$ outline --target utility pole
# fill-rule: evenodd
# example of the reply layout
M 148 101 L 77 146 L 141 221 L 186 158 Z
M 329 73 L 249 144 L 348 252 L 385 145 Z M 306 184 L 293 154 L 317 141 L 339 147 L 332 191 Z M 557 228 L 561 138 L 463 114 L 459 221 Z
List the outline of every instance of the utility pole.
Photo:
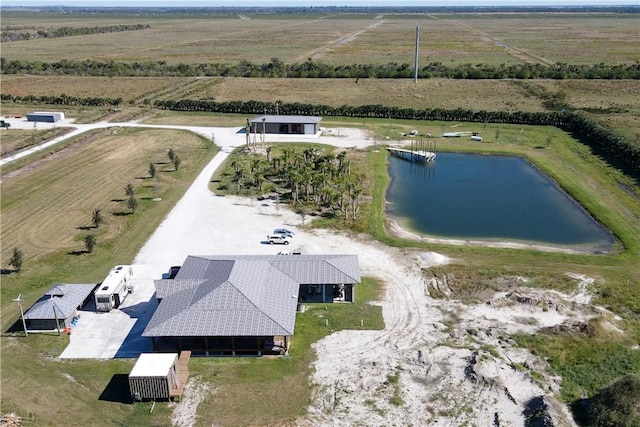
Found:
M 418 77 L 418 62 L 419 42 L 419 26 L 417 22 L 416 26 L 416 30 L 415 51 L 415 56 L 414 83 L 417 83 Z
M 21 294 L 15 299 L 12 300 L 15 302 L 17 302 L 20 310 L 23 327 L 25 335 L 25 336 L 29 336 L 28 335 L 26 324 L 24 317 L 24 314 L 21 302 L 22 302 L 21 295 Z

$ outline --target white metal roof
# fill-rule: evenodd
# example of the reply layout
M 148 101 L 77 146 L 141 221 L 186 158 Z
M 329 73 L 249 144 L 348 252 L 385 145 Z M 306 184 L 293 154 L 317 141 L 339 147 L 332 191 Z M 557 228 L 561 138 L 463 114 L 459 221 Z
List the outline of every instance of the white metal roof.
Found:
M 170 369 L 178 358 L 178 353 L 141 353 L 129 376 L 134 377 L 152 377 L 167 376 Z
M 24 314 L 25 319 L 68 319 L 75 314 L 76 310 L 91 293 L 96 285 L 94 284 L 57 284 L 48 291 L 35 303 Z
M 278 123 L 301 124 L 315 124 L 320 123 L 323 117 L 315 116 L 291 115 L 259 115 L 251 119 L 251 123 L 259 123 L 263 122 L 268 123 Z

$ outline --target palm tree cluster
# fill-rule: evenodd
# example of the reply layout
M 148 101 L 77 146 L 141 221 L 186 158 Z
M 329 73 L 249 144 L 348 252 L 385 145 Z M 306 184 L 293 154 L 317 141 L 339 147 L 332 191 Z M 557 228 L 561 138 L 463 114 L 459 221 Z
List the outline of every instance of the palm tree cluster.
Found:
M 272 156 L 273 147 L 268 147 L 266 156 L 251 154 L 244 154 L 232 161 L 231 165 L 236 192 L 245 194 L 257 192 L 259 193 L 275 191 L 280 193 L 282 199 L 289 201 L 294 208 L 299 208 L 305 211 L 314 210 L 333 215 L 340 214 L 345 221 L 357 219 L 361 201 L 363 176 L 351 172 L 351 163 L 345 151 L 335 154 L 327 152 L 323 149 L 313 148 L 297 149 L 288 146 L 281 148 L 281 156 Z

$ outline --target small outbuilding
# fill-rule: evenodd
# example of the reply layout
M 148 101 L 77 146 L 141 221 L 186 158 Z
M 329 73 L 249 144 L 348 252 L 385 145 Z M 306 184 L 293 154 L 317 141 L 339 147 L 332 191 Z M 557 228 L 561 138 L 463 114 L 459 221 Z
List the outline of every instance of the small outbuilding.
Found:
M 256 134 L 297 134 L 314 135 L 320 132 L 320 128 L 321 117 L 313 116 L 291 115 L 259 115 L 250 120 L 250 133 Z
M 139 357 L 128 377 L 130 390 L 132 398 L 137 401 L 163 399 L 170 399 L 179 398 L 182 393 L 185 384 L 188 378 L 188 361 L 190 357 L 190 352 L 182 352 L 179 358 L 177 353 L 142 353 Z
M 48 331 L 72 327 L 77 319 L 77 311 L 87 304 L 96 286 L 95 284 L 57 284 L 48 291 L 24 313 L 24 318 L 27 329 L 31 331 Z
M 64 112 L 34 112 L 27 114 L 27 121 L 32 122 L 41 122 L 54 123 L 65 119 Z

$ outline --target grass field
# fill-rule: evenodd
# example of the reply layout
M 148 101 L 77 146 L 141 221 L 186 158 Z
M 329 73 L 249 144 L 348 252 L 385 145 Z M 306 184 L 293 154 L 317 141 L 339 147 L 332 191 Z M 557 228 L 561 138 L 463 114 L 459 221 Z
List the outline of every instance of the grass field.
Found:
M 176 200 L 214 150 L 200 137 L 179 131 L 109 128 L 101 131 L 82 135 L 62 150 L 46 157 L 37 168 L 29 168 L 15 177 L 4 181 L 2 187 L 2 260 L 9 260 L 13 247 L 19 247 L 24 253 L 25 266 L 33 262 L 48 265 L 46 280 L 61 280 L 55 275 L 70 276 L 67 280 L 99 280 L 105 265 L 94 265 L 94 256 L 72 255 L 74 251 L 83 251 L 82 237 L 92 233 L 97 239 L 96 253 L 109 265 L 130 262 L 151 228 L 151 224 L 138 218 L 148 214 L 159 217 L 150 222 L 158 224 L 172 206 L 171 201 Z M 29 270 L 17 275 L 3 276 L 2 296 L 4 301 L 31 280 Z M 140 204 L 135 214 L 131 214 L 126 204 L 125 186 L 131 183 Z M 165 154 L 170 147 L 182 158 L 181 169 L 176 172 Z M 98 229 L 94 229 L 91 222 L 92 212 L 96 208 L 102 211 L 105 221 Z M 158 173 L 156 179 L 150 179 L 148 173 L 149 163 L 155 163 Z M 141 241 L 130 241 L 122 236 L 140 236 Z M 157 196 L 164 200 L 159 203 L 152 201 Z M 49 271 L 57 271 L 52 278 Z
M 637 15 L 548 13 L 544 14 L 391 14 L 387 15 L 351 14 L 248 15 L 250 19 L 226 15 L 99 15 L 78 17 L 70 14 L 40 14 L 24 12 L 3 11 L 2 28 L 23 27 L 48 29 L 66 26 L 101 26 L 127 24 L 148 24 L 152 28 L 138 31 L 22 41 L 3 43 L 2 56 L 8 59 L 23 59 L 53 62 L 63 58 L 68 60 L 163 61 L 170 63 L 237 63 L 245 59 L 257 63 L 267 63 L 275 56 L 286 63 L 303 62 L 309 58 L 332 64 L 380 64 L 392 62 L 413 64 L 416 22 L 421 26 L 420 59 L 424 62 L 440 62 L 444 64 L 473 63 L 496 64 L 562 62 L 573 64 L 618 63 L 630 64 L 639 59 L 635 39 L 637 35 Z

